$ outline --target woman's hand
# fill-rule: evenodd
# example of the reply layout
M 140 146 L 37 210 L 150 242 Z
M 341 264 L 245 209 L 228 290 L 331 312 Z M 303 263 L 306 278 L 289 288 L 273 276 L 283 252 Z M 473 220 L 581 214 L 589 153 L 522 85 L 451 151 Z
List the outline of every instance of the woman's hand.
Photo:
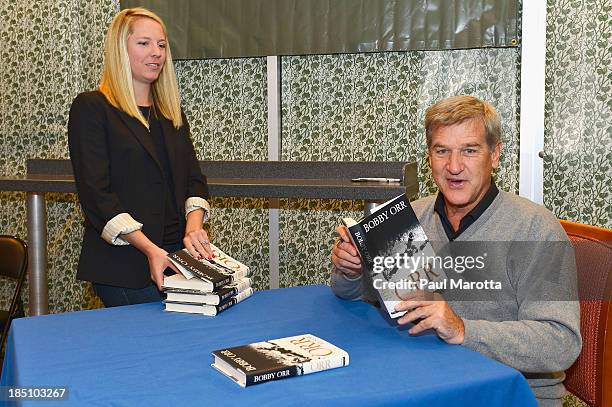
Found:
M 142 252 L 147 257 L 151 279 L 157 286 L 161 292 L 164 276 L 164 270 L 169 267 L 179 274 L 178 270 L 167 256 L 168 253 L 163 249 L 154 244 L 152 241 L 147 238 L 141 230 L 137 230 L 128 234 L 121 235 L 122 238 Z
M 151 280 L 155 283 L 161 292 L 164 278 L 164 271 L 169 267 L 173 269 L 176 273 L 180 273 L 179 272 L 175 265 L 171 262 L 167 256 L 167 251 L 157 246 L 147 251 L 147 259 L 149 264 L 149 268 Z
M 210 260 L 215 256 L 210 246 L 209 238 L 207 232 L 201 226 L 199 229 L 195 229 L 187 232 L 182 242 L 193 258 L 199 259 L 206 258 Z
M 184 247 L 188 250 L 192 257 L 199 259 L 206 258 L 210 260 L 215 256 L 210 246 L 210 242 L 207 231 L 203 227 L 204 209 L 198 209 L 190 212 L 187 216 L 187 220 L 185 236 L 183 240 Z

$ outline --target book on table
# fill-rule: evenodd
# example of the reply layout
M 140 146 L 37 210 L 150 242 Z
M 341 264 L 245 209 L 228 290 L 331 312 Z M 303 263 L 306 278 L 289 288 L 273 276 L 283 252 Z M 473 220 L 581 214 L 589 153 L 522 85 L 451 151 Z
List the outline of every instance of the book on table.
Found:
M 216 350 L 212 352 L 214 360 L 211 366 L 243 387 L 286 378 L 308 374 L 349 365 L 349 356 L 346 351 L 322 339 L 311 334 L 302 334 L 302 335 L 287 337 Z
M 251 287 L 252 283 L 251 279 L 246 277 L 226 285 L 213 292 L 209 292 L 204 289 L 204 284 L 200 279 L 194 278 L 188 280 L 181 274 L 177 274 L 163 278 L 164 282 L 162 288 L 166 294 L 166 300 L 169 302 L 177 302 L 212 305 L 217 305 L 226 300 L 242 292 Z
M 210 316 L 215 316 L 249 297 L 253 294 L 253 289 L 250 287 L 216 305 L 200 303 L 172 302 L 173 301 L 164 300 L 166 311 L 199 314 Z
M 249 267 L 223 252 L 216 245 L 210 244 L 212 250 L 215 255 L 212 259 L 194 259 L 186 249 L 167 254 L 168 257 L 181 273 L 164 278 L 163 289 L 166 293 L 165 306 L 166 311 L 191 313 L 214 316 L 244 300 L 252 295 L 251 280 L 247 277 L 250 271 Z
M 184 249 L 168 254 L 168 257 L 186 279 L 190 280 L 194 278 L 201 280 L 200 287 L 201 291 L 211 292 L 219 290 L 223 286 L 237 281 L 248 276 L 250 271 L 249 267 L 228 255 L 212 244 L 210 244 L 212 250 L 215 255 L 211 260 L 203 259 L 199 260 L 192 257 L 188 251 Z
M 408 299 L 411 293 L 417 290 L 427 290 L 431 282 L 443 281 L 445 273 L 434 260 L 435 253 L 405 194 L 403 194 L 376 207 L 373 212 L 357 221 L 351 218 L 343 218 L 342 223 L 347 227 L 352 241 L 357 249 L 363 265 L 363 272 L 371 278 L 374 289 L 389 315 L 393 318 L 401 317 L 405 312 L 394 312 L 395 305 L 404 300 Z

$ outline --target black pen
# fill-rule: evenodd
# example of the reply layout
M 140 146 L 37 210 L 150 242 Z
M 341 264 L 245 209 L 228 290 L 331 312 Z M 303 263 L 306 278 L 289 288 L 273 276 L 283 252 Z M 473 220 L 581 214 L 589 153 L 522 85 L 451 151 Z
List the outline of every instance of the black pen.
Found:
M 350 180 L 353 182 L 378 182 L 395 183 L 399 183 L 401 180 L 398 178 L 389 178 L 369 177 L 361 177 L 359 178 L 354 178 Z

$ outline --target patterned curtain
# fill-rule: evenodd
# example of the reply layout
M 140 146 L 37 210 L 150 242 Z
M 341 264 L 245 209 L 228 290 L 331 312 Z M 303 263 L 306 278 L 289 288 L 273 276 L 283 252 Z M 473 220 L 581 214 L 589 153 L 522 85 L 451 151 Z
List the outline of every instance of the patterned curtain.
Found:
M 549 0 L 547 14 L 546 93 L 544 178 L 544 204 L 560 218 L 612 229 L 612 59 L 610 51 L 612 44 L 612 26 L 611 22 L 612 4 L 609 0 L 574 1 L 564 0 Z
M 4 39 L 0 52 L 0 171 L 2 175 L 25 175 L 25 161 L 30 158 L 68 158 L 66 130 L 69 108 L 73 98 L 82 91 L 94 88 L 98 80 L 102 61 L 102 49 L 105 30 L 113 15 L 118 9 L 118 1 L 45 0 L 32 2 L 20 1 L 0 1 L 0 38 Z M 87 285 L 74 279 L 82 233 L 82 219 L 75 194 L 47 194 L 48 227 L 49 305 L 52 312 L 70 311 L 99 305 L 97 300 Z M 26 240 L 25 216 L 25 193 L 0 193 L 0 233 L 16 235 Z M 7 296 L 1 294 L 10 287 L 0 283 L 0 298 L 6 302 Z M 27 303 L 27 285 L 23 297 Z
M 421 197 L 436 192 L 425 157 L 426 153 L 423 124 L 425 109 L 439 99 L 456 94 L 471 94 L 490 102 L 500 111 L 503 123 L 503 152 L 497 182 L 504 190 L 518 192 L 518 48 L 474 50 L 386 53 L 324 56 L 282 57 L 282 160 L 372 161 L 403 160 L 419 162 L 419 180 Z M 329 250 L 339 218 L 345 216 L 360 217 L 364 203 L 354 201 L 302 200 L 281 200 L 281 254 L 280 277 L 282 286 L 328 282 L 330 269 Z
M 504 146 L 498 182 L 504 190 L 518 192 L 518 123 L 519 49 L 510 48 L 443 52 L 421 52 L 295 57 L 282 57 L 282 160 L 419 160 L 420 195 L 436 192 L 424 158 L 423 109 L 441 97 L 467 92 L 492 102 L 501 112 L 504 124 Z M 27 158 L 68 158 L 66 127 L 69 105 L 77 93 L 95 88 L 101 68 L 103 35 L 112 16 L 119 10 L 118 0 L 43 0 L 34 2 L 0 1 L 0 38 L 4 39 L 0 54 L 0 168 L 2 175 L 24 174 Z M 547 61 L 545 203 L 559 216 L 611 228 L 610 190 L 611 186 L 610 87 L 610 1 L 594 0 L 587 6 L 570 0 L 550 0 Z M 266 67 L 264 58 L 227 60 L 181 61 L 176 64 L 184 107 L 191 125 L 194 141 L 200 159 L 264 160 L 267 155 Z M 281 200 L 281 286 L 328 281 L 329 272 L 329 248 L 339 216 L 360 216 L 362 202 L 303 200 Z M 86 284 L 75 281 L 76 263 L 80 248 L 82 216 L 74 194 L 50 194 L 48 200 L 50 311 L 59 312 L 99 306 Z M 215 199 L 211 226 L 215 240 L 229 252 L 254 266 L 257 288 L 268 287 L 267 201 L 258 199 Z M 0 232 L 25 237 L 25 194 L 0 193 Z M 3 300 L 6 286 L 0 283 L 0 306 Z

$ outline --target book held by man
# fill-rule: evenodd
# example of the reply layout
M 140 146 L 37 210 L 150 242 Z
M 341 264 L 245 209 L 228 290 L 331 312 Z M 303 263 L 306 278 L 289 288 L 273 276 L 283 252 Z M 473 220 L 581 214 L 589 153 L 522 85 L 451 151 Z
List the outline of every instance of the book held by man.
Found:
M 376 207 L 371 214 L 356 221 L 351 218 L 343 218 L 342 223 L 347 227 L 351 238 L 360 255 L 366 276 L 372 280 L 372 284 L 387 312 L 393 319 L 402 316 L 406 312 L 394 312 L 395 305 L 409 298 L 410 293 L 423 288 L 433 281 L 442 281 L 445 277 L 445 273 L 434 261 L 435 253 L 405 194 L 403 194 Z
M 281 338 L 213 351 L 214 360 L 211 366 L 230 378 L 243 387 L 275 380 L 317 372 L 349 365 L 349 356 L 346 351 L 322 339 L 310 334 L 304 334 L 296 336 Z

